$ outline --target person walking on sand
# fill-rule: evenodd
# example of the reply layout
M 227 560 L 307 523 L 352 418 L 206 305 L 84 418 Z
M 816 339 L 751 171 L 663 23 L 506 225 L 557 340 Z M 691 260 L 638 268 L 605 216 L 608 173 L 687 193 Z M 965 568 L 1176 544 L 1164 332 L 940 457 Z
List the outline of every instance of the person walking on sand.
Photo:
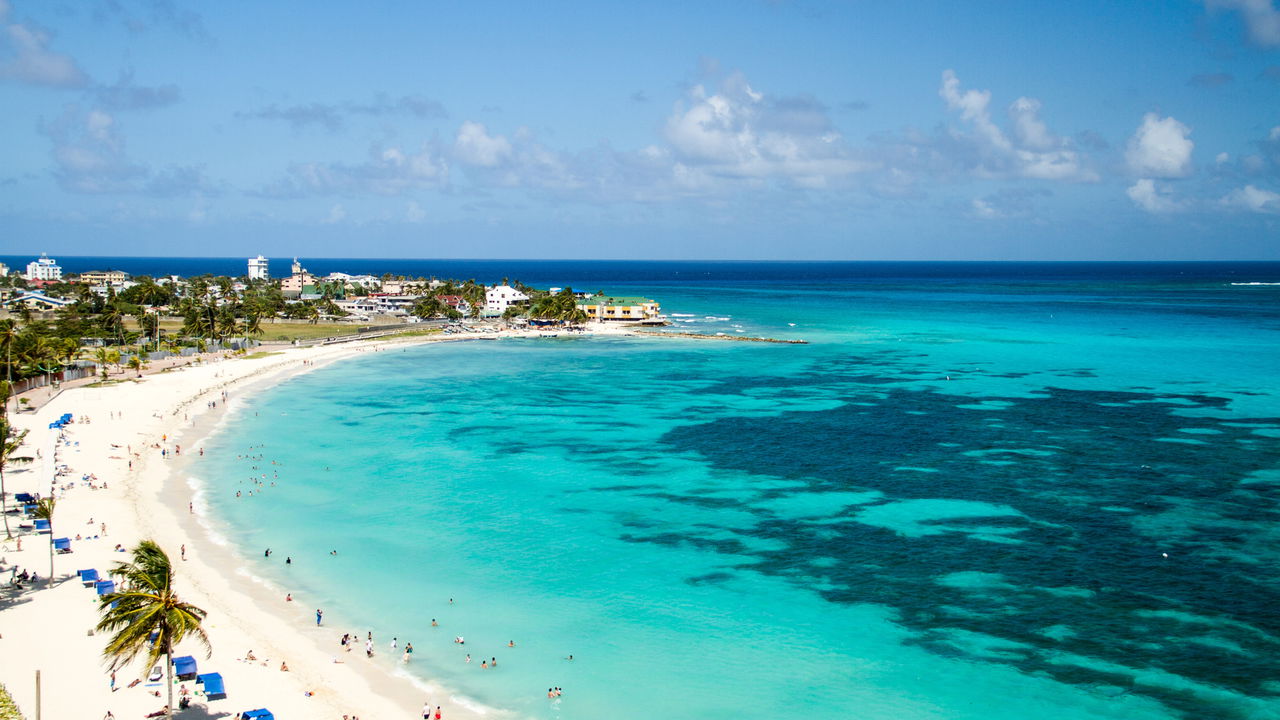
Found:
M 316 609 L 316 625 L 319 626 L 322 624 L 323 613 L 321 609 Z

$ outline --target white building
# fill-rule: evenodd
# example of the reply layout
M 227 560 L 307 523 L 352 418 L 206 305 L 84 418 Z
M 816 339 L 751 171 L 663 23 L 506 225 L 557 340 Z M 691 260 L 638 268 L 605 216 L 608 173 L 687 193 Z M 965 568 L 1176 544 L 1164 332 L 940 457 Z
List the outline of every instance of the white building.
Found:
M 36 280 L 55 281 L 60 281 L 62 276 L 62 268 L 52 259 L 48 258 L 43 252 L 40 258 L 28 264 L 27 268 L 26 277 L 28 281 Z
M 487 314 L 501 314 L 514 304 L 529 300 L 528 296 L 516 289 L 507 285 L 497 285 L 486 289 L 485 298 L 485 309 Z
M 255 258 L 248 258 L 248 271 L 247 275 L 249 280 L 264 280 L 269 279 L 268 264 L 269 260 L 260 254 Z

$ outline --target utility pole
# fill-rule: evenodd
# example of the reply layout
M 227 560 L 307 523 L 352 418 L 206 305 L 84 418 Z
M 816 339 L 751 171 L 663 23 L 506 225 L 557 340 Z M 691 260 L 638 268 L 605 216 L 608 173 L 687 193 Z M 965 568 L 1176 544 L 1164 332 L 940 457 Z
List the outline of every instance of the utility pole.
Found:
M 35 720 L 41 720 L 41 672 L 38 668 L 35 672 Z

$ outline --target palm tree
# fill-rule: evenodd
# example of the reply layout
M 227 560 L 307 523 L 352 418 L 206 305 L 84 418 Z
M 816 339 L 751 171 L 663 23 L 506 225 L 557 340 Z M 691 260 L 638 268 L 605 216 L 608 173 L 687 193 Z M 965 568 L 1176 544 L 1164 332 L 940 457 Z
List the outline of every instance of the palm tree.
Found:
M 146 361 L 146 352 L 140 349 L 132 354 L 127 364 L 129 368 L 137 373 L 137 377 L 142 378 L 142 371 L 149 367 Z
M 13 362 L 12 358 L 13 346 L 19 336 L 16 321 L 10 318 L 0 319 L 0 346 L 4 347 L 6 355 L 6 382 L 12 384 L 12 374 Z M 7 404 L 3 410 L 7 411 Z
M 3 512 L 4 517 L 6 538 L 11 538 L 12 534 L 8 521 L 7 494 L 4 485 L 4 467 L 11 462 L 31 462 L 31 457 L 18 457 L 14 455 L 21 447 L 28 431 L 24 430 L 20 431 L 10 425 L 6 415 L 0 415 L 0 508 Z M 8 382 L 4 382 L 0 390 L 3 395 L 3 401 L 7 403 L 9 392 Z
M 108 377 L 108 367 L 110 364 L 111 352 L 108 348 L 100 347 L 95 350 L 93 354 L 93 360 L 98 366 L 101 372 L 101 379 L 105 381 Z
M 204 610 L 181 600 L 173 589 L 174 572 L 169 556 L 152 540 L 144 540 L 132 550 L 132 561 L 118 562 L 110 574 L 119 580 L 120 587 L 117 591 L 103 595 L 100 600 L 101 618 L 96 629 L 114 633 L 104 650 L 104 657 L 110 660 L 112 669 L 129 663 L 143 655 L 149 668 L 163 656 L 167 670 L 168 702 L 168 715 L 172 717 L 173 707 L 172 655 L 174 646 L 192 635 L 205 646 L 207 658 L 211 655 L 209 640 L 201 624 L 207 614 Z
M 50 570 L 47 585 L 51 586 L 53 581 L 54 569 L 54 512 L 56 504 L 56 499 L 52 497 L 43 497 L 38 500 L 35 515 L 36 519 L 43 519 L 47 521 L 49 525 L 50 539 L 49 547 L 50 559 Z

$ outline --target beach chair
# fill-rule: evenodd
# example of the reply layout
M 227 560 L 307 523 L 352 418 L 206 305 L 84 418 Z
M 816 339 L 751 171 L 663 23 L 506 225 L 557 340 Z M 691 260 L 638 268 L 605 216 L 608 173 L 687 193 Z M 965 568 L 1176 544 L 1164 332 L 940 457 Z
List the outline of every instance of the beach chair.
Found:
M 37 499 L 30 493 L 23 492 L 15 494 L 14 498 L 17 503 L 28 504 L 35 504 Z
M 77 571 L 80 579 L 85 587 L 91 587 L 99 581 L 99 572 L 95 569 L 84 569 Z
M 34 527 L 37 533 L 44 533 L 51 532 L 50 524 L 48 520 L 38 518 L 34 520 Z
M 197 662 L 193 656 L 182 656 L 173 659 L 174 671 L 179 680 L 192 680 L 196 678 L 197 674 Z
M 57 538 L 53 539 L 53 544 L 55 551 L 59 554 L 66 554 L 72 552 L 71 546 L 71 542 L 69 538 L 64 537 L 62 538 Z
M 259 709 L 243 712 L 241 715 L 242 720 L 274 720 L 274 716 L 268 709 Z
M 198 675 L 195 682 L 199 685 L 203 685 L 205 695 L 208 700 L 214 700 L 226 698 L 225 686 L 224 681 L 220 673 L 215 672 Z
M 102 596 L 115 592 L 115 583 L 111 580 L 100 580 L 94 584 L 98 596 Z
M 164 674 L 163 668 L 159 663 L 153 667 L 148 675 L 147 679 L 149 683 L 157 683 L 162 679 Z

